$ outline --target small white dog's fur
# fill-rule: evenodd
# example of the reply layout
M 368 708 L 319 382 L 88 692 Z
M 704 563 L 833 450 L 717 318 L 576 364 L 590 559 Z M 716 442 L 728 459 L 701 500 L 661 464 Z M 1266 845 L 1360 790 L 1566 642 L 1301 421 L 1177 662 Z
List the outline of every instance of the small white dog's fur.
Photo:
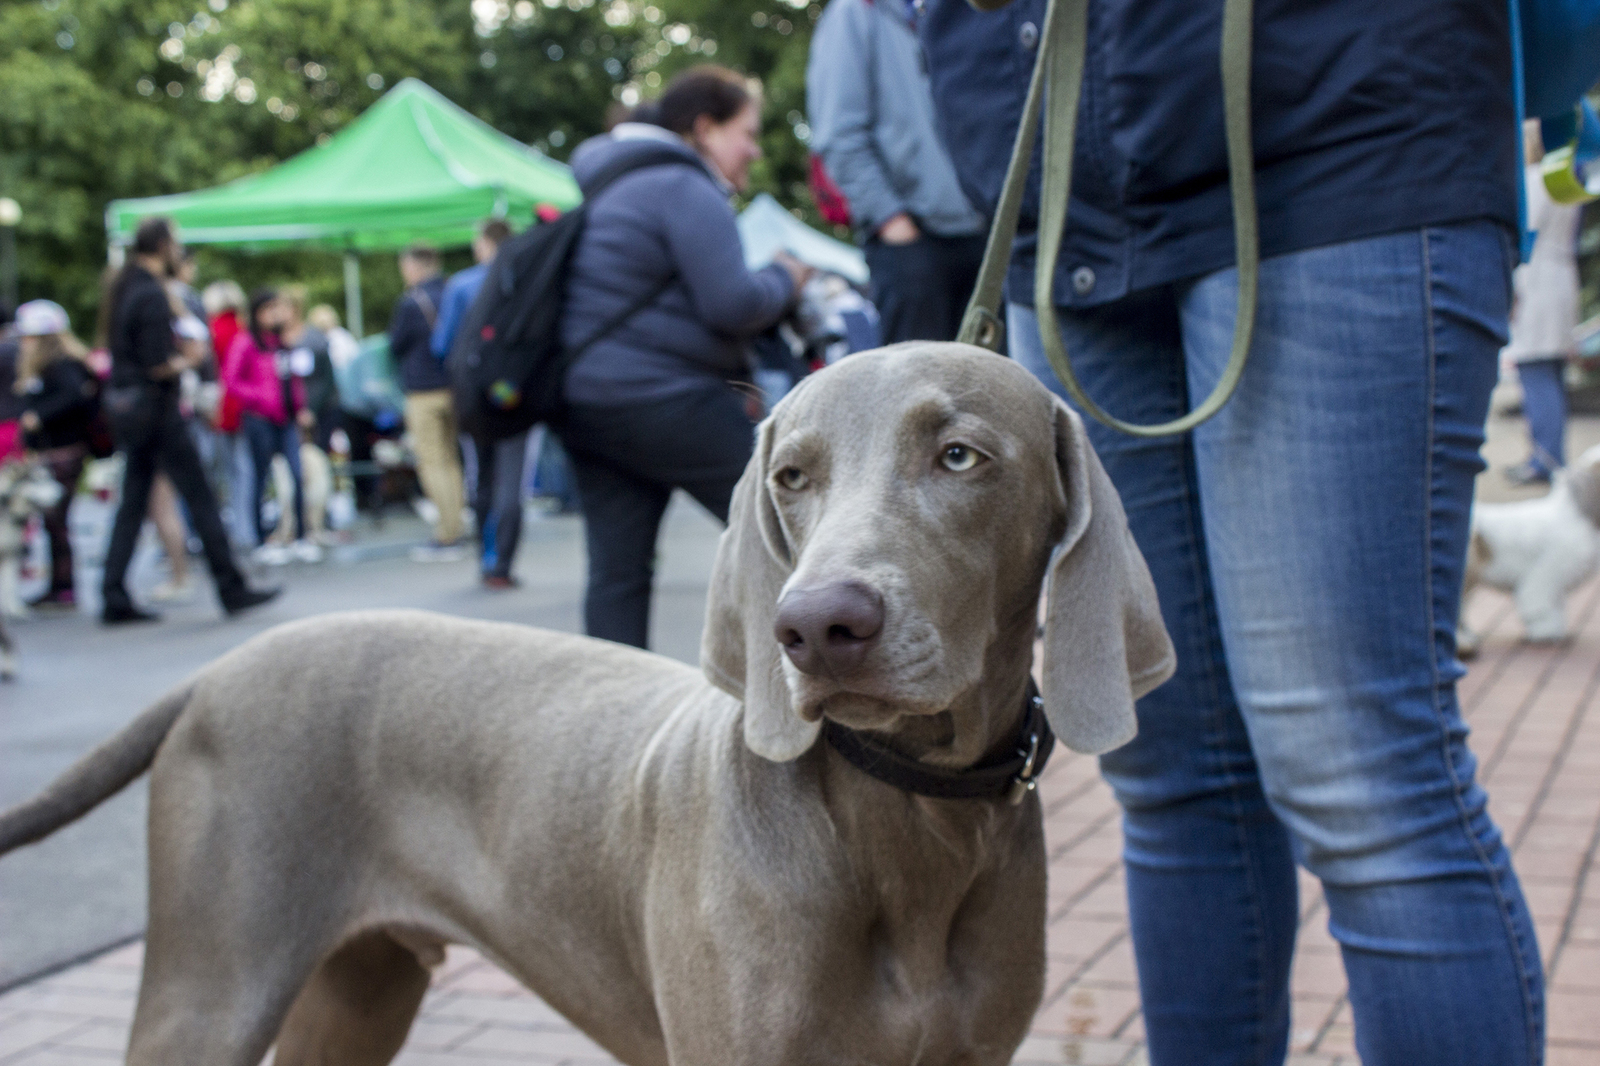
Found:
M 1587 450 L 1575 463 L 1555 474 L 1550 493 L 1540 498 L 1508 503 L 1479 505 L 1475 508 L 1463 600 L 1479 583 L 1511 593 L 1523 622 L 1526 639 L 1533 642 L 1558 642 L 1568 635 L 1565 607 L 1566 594 L 1594 573 L 1600 562 L 1600 445 Z M 1463 626 L 1460 632 L 1462 651 L 1474 653 L 1478 639 Z
M 287 463 L 282 456 L 273 456 L 271 468 L 276 497 L 280 502 L 280 519 L 268 542 L 286 546 L 298 539 L 322 540 L 326 531 L 326 509 L 333 487 L 332 468 L 327 455 L 314 444 L 305 441 L 300 447 L 306 526 L 305 530 L 296 529 L 293 478 Z
M 33 514 L 58 503 L 62 492 L 61 487 L 42 464 L 35 461 L 12 461 L 0 464 L 0 680 L 8 680 L 15 675 L 14 647 L 5 626 L 5 618 L 23 618 L 28 613 L 20 595 L 20 570 L 24 548 L 24 530 Z

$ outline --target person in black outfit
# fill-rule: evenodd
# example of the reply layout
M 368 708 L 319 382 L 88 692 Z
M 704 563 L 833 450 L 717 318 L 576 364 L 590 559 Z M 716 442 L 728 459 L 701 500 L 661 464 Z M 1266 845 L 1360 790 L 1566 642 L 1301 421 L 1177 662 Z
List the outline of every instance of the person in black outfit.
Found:
M 157 620 L 157 616 L 134 606 L 124 583 L 157 469 L 165 472 L 187 504 L 192 522 L 201 540 L 224 612 L 231 615 L 272 600 L 280 590 L 251 589 L 231 558 L 228 539 L 194 445 L 186 429 L 178 405 L 178 376 L 198 361 L 198 345 L 190 355 L 179 354 L 174 333 L 174 313 L 163 283 L 177 265 L 182 250 L 167 219 L 153 218 L 140 223 L 130 257 L 111 290 L 109 340 L 112 359 L 111 379 L 104 395 L 105 409 L 126 464 L 121 502 L 114 523 L 104 567 L 102 620 L 108 624 Z

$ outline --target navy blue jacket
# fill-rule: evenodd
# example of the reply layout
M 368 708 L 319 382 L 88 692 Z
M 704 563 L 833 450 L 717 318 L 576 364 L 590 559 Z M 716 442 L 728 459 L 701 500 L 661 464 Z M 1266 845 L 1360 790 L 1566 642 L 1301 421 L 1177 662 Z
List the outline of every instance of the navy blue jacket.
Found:
M 1517 146 L 1506 0 L 1256 0 L 1251 95 L 1262 255 L 1267 256 L 1415 227 L 1485 217 L 1515 226 Z M 1068 232 L 1055 278 L 1055 303 L 1065 306 L 1102 304 L 1132 292 L 1231 266 L 1234 258 L 1219 67 L 1221 0 L 1095 0 L 1090 4 L 1088 57 L 1078 127 Z M 928 0 L 920 24 L 941 130 L 970 199 L 993 214 L 1032 68 L 1045 0 L 1017 0 L 999 12 L 979 13 L 964 0 Z M 1038 179 L 1036 160 L 1008 283 L 1008 299 L 1031 307 Z
M 434 323 L 437 319 L 446 280 L 437 274 L 405 292 L 395 307 L 388 332 L 392 358 L 400 376 L 402 388 L 408 393 L 448 389 L 450 385 L 449 375 L 442 360 L 432 355 L 431 336 Z
M 626 174 L 594 196 L 569 271 L 560 335 L 569 349 L 582 346 L 616 316 L 668 278 L 672 282 L 656 299 L 581 353 L 567 372 L 566 395 L 571 403 L 614 406 L 651 402 L 747 376 L 746 341 L 781 317 L 794 294 L 790 275 L 777 263 L 749 271 L 726 188 L 684 140 L 658 127 L 626 122 L 608 134 L 586 140 L 572 155 L 574 175 L 587 196 L 594 177 L 631 153 L 656 152 L 664 145 L 682 154 L 684 163 L 644 167 Z

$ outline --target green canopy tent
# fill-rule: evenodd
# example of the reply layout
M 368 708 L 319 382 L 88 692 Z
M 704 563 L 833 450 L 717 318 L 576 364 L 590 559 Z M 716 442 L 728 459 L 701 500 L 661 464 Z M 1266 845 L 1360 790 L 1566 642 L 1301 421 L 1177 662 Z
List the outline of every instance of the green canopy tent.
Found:
M 362 328 L 357 251 L 395 250 L 422 239 L 444 246 L 468 243 L 478 222 L 500 216 L 520 225 L 529 225 L 536 205 L 547 203 L 566 210 L 582 199 L 569 169 L 490 127 L 420 81 L 407 78 L 395 86 L 358 119 L 322 145 L 307 150 L 269 170 L 221 186 L 183 194 L 114 201 L 107 206 L 107 230 L 112 246 L 128 245 L 141 218 L 163 214 L 178 223 L 185 243 L 234 245 L 259 248 L 290 244 L 344 252 L 348 326 L 359 336 Z

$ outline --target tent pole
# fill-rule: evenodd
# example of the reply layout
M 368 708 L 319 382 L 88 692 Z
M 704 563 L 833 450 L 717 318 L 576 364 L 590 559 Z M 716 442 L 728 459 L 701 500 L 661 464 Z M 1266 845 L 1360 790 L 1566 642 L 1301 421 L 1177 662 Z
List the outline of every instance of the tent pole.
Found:
M 364 337 L 359 256 L 353 251 L 345 251 L 343 258 L 346 311 L 346 328 L 358 339 Z

